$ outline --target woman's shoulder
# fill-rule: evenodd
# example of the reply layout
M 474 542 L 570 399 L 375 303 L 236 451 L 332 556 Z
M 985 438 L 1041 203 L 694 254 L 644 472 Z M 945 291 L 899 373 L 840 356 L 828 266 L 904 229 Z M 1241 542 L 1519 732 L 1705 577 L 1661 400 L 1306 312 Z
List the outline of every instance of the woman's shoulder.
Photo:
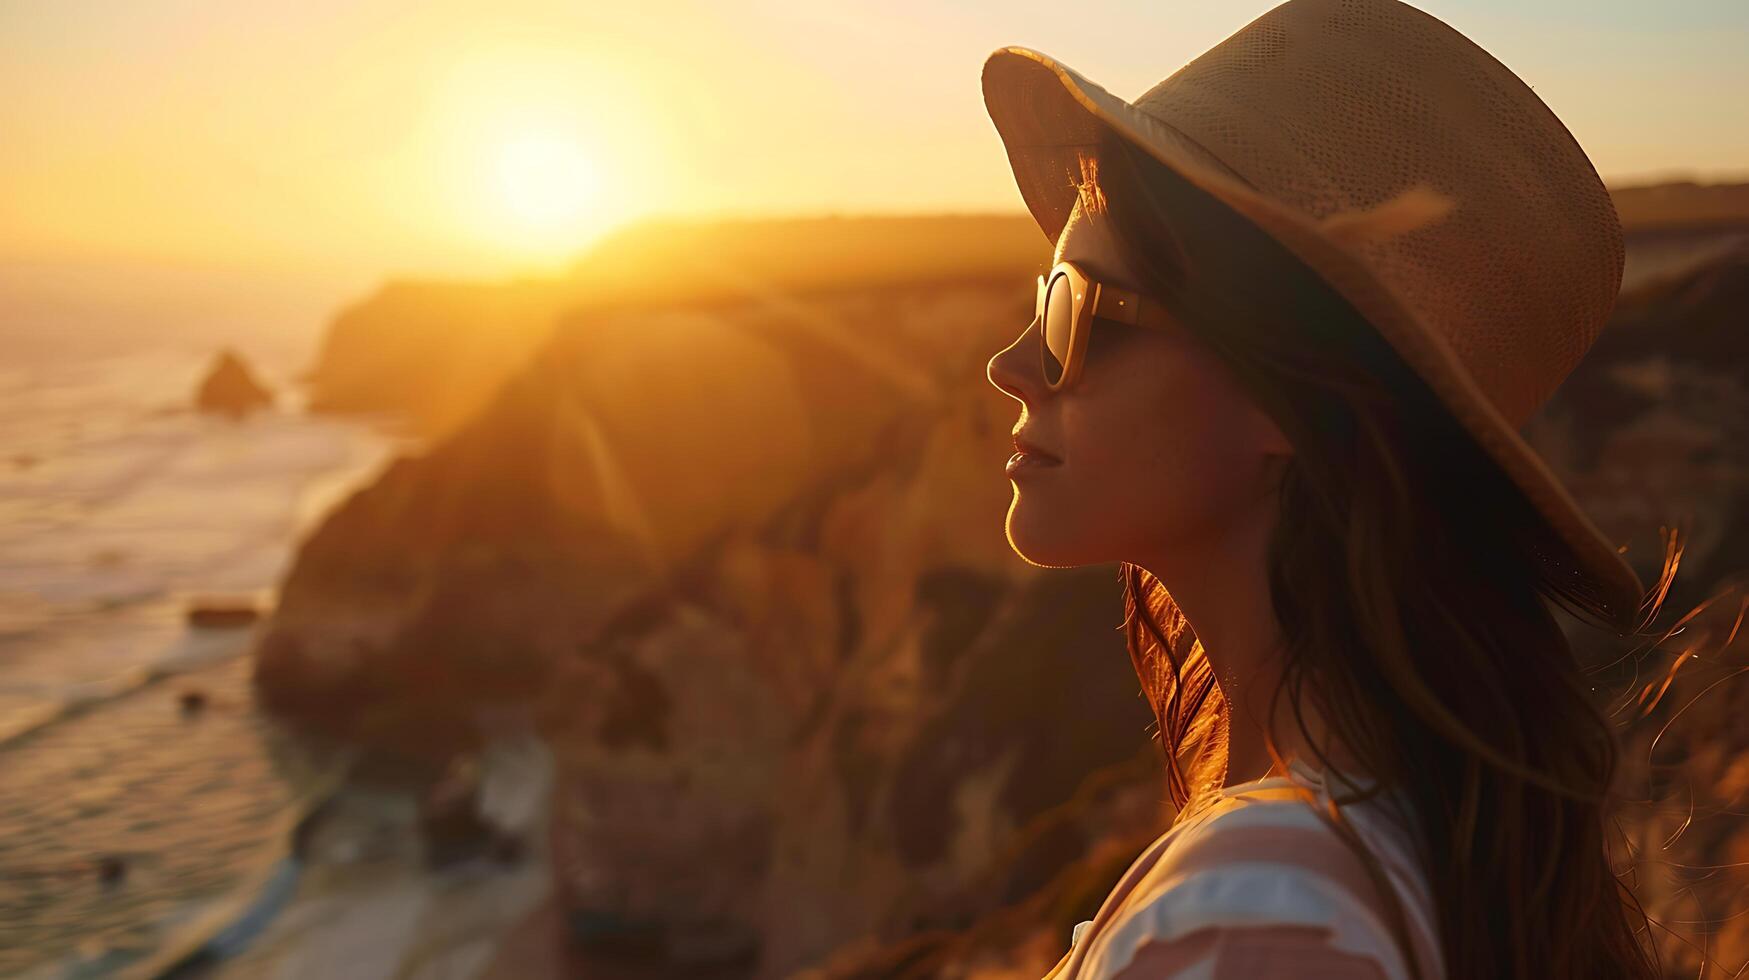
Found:
M 1372 962 L 1383 980 L 1409 977 L 1388 924 L 1385 909 L 1364 863 L 1317 810 L 1318 793 L 1309 800 L 1283 778 L 1240 792 L 1225 794 L 1167 832 L 1172 838 L 1088 951 L 1086 977 L 1117 977 L 1131 962 L 1148 963 L 1147 975 L 1161 978 L 1166 963 L 1219 962 L 1232 969 L 1243 959 L 1249 975 L 1261 976 L 1269 959 L 1292 967 L 1327 962 L 1334 976 L 1339 961 Z M 1436 955 L 1432 917 L 1425 886 L 1411 858 L 1375 814 L 1344 807 L 1368 851 L 1379 859 L 1404 905 L 1412 937 L 1423 960 Z M 1339 975 L 1366 975 L 1358 968 Z

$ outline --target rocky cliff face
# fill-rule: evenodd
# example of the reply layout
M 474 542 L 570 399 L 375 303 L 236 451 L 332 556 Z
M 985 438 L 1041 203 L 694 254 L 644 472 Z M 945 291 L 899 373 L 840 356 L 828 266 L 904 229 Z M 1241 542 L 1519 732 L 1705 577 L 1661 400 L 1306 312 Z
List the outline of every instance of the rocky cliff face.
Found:
M 1061 955 L 1071 924 L 1089 916 L 1124 866 L 1168 820 L 1151 725 L 1123 649 L 1116 567 L 1040 571 L 1014 558 L 1001 531 L 1010 490 L 1001 472 L 1015 405 L 984 381 L 984 360 L 1026 325 L 1045 252 L 1002 268 L 923 273 L 888 261 L 885 289 L 825 278 L 791 283 L 721 242 L 668 259 L 715 288 L 668 302 L 594 306 L 569 312 L 467 421 L 342 505 L 302 548 L 258 654 L 258 682 L 270 704 L 343 734 L 410 753 L 450 753 L 473 743 L 473 708 L 500 700 L 536 703 L 559 763 L 552 836 L 560 907 L 580 936 L 663 935 L 657 954 L 685 960 L 750 958 L 749 976 L 936 976 L 979 969 L 991 976 L 1037 976 Z M 1630 236 L 1632 287 L 1602 339 L 1526 432 L 1599 523 L 1644 564 L 1657 558 L 1656 526 L 1691 511 L 1695 533 L 1669 602 L 1690 601 L 1745 564 L 1745 258 L 1712 228 L 1705 243 L 1662 229 L 1656 251 Z M 1698 744 L 1745 745 L 1747 733 L 1700 737 Z
M 779 301 L 787 294 L 847 285 L 867 289 L 886 284 L 965 280 L 996 281 L 1046 260 L 1035 224 L 1024 214 L 732 220 L 706 223 L 650 220 L 611 233 L 562 276 L 492 282 L 392 281 L 338 313 L 325 334 L 316 361 L 305 374 L 312 411 L 339 413 L 392 414 L 423 435 L 442 436 L 472 417 L 550 335 L 562 312 L 581 314 L 631 310 L 642 314 L 717 301 L 738 302 L 759 294 Z
M 394 281 L 340 311 L 326 331 L 315 362 L 302 379 L 309 385 L 309 409 L 320 413 L 385 414 L 403 419 L 417 432 L 432 435 L 448 432 L 472 417 L 547 334 L 565 299 L 558 282 L 528 281 L 467 283 Z
M 1032 891 L 1115 827 L 1157 827 L 1159 794 L 1148 790 L 1060 811 L 1088 775 L 1114 764 L 1153 773 L 1148 714 L 1129 675 L 1115 567 L 1042 574 L 1013 556 L 1002 532 L 1013 403 L 983 381 L 984 360 L 1027 324 L 1033 299 L 1029 267 L 929 275 L 881 289 L 859 284 L 786 289 L 716 251 L 697 268 L 739 288 L 738 297 L 572 312 L 473 419 L 347 501 L 302 548 L 258 653 L 258 683 L 270 704 L 347 736 L 411 753 L 467 748 L 476 705 L 520 698 L 538 703 L 560 765 L 553 831 L 559 892 L 581 933 L 666 929 L 668 953 L 682 958 L 752 950 L 769 976 L 819 960 L 853 937 L 962 926 Z
M 1658 579 L 1659 525 L 1681 526 L 1687 543 L 1669 602 L 1691 605 L 1724 576 L 1749 566 L 1749 308 L 1749 234 L 1739 241 L 1722 246 L 1709 243 L 1698 257 L 1623 294 L 1610 321 L 1588 356 L 1525 429 L 1530 439 L 1607 535 L 1629 544 L 1629 557 L 1648 585 Z

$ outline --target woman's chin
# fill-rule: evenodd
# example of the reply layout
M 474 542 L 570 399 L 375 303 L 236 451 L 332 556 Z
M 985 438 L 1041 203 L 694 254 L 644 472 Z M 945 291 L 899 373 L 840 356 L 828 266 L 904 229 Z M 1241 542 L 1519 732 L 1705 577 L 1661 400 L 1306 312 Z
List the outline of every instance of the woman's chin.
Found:
M 1064 528 L 1059 524 L 1053 525 L 1047 521 L 1034 521 L 1025 504 L 1017 498 L 1009 512 L 1005 532 L 1012 550 L 1021 558 L 1031 564 L 1046 567 L 1073 567 L 1089 563 L 1074 539 L 1063 534 Z

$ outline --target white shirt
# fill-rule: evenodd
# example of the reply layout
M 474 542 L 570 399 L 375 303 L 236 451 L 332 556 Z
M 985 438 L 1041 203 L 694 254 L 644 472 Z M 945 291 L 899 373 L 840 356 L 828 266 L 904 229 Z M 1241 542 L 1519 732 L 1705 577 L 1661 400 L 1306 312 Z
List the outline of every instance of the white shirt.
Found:
M 1077 924 L 1070 936 L 1070 950 L 1046 980 L 1201 980 L 1228 976 L 1341 977 L 1377 976 L 1380 980 L 1408 980 L 1411 976 L 1357 857 L 1295 789 L 1309 789 L 1321 807 L 1330 797 L 1321 774 L 1295 760 L 1288 774 L 1228 787 L 1184 814 L 1134 861 L 1094 918 Z M 1373 855 L 1380 860 L 1407 916 L 1411 944 L 1423 961 L 1423 980 L 1443 980 L 1433 903 L 1409 836 L 1393 823 L 1380 800 L 1345 805 L 1341 811 Z

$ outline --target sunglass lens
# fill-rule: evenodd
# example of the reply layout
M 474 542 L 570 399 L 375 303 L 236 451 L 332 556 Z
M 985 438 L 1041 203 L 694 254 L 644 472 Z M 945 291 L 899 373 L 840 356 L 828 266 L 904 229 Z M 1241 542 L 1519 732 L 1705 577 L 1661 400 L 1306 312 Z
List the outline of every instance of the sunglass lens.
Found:
M 1070 353 L 1073 312 L 1072 286 L 1068 276 L 1060 274 L 1052 279 L 1046 297 L 1044 321 L 1041 325 L 1043 371 L 1048 384 L 1055 385 L 1061 378 Z

